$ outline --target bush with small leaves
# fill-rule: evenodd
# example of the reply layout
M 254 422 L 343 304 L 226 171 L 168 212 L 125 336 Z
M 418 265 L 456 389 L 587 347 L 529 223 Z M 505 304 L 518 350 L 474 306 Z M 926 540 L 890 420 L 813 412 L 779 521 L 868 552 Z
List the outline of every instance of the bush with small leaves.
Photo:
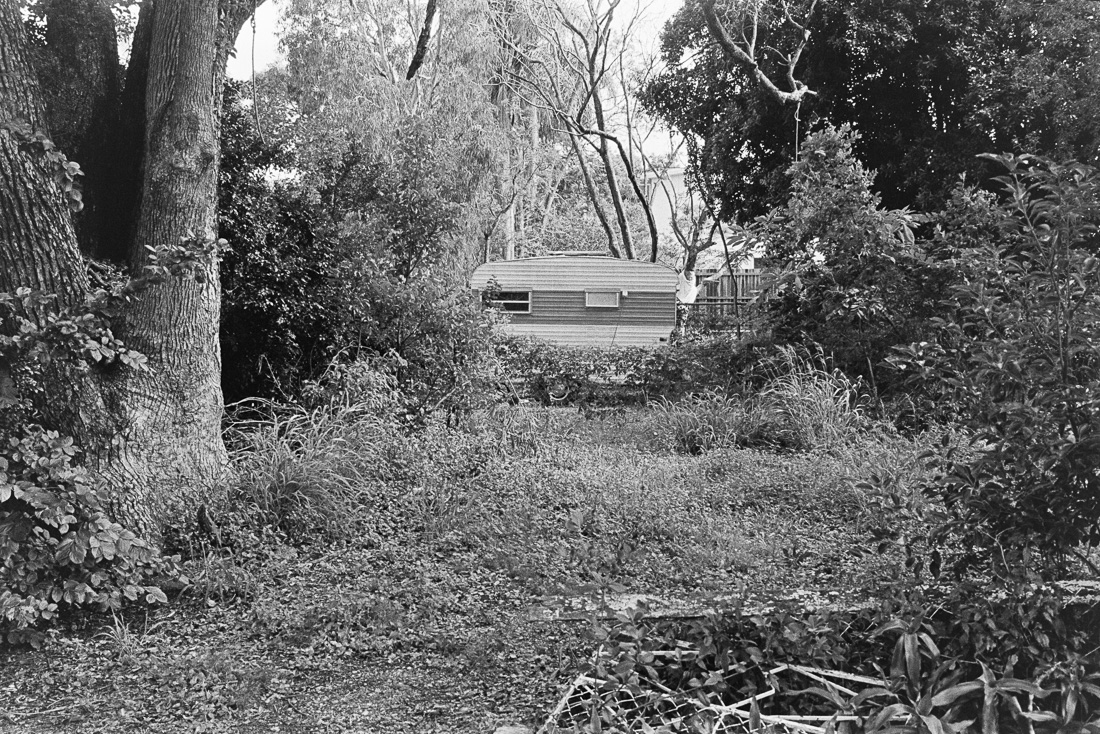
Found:
M 821 344 L 836 366 L 848 374 L 866 379 L 877 392 L 892 393 L 896 387 L 880 370 L 880 364 L 894 345 L 920 339 L 928 330 L 929 320 L 939 312 L 939 297 L 957 273 L 929 251 L 917 235 L 925 217 L 903 210 L 886 210 L 874 190 L 874 172 L 866 170 L 853 152 L 860 135 L 848 126 L 827 127 L 806 137 L 797 161 L 788 171 L 792 178 L 791 194 L 787 204 L 749 226 L 749 234 L 766 241 L 769 255 L 781 271 L 772 286 L 766 306 L 772 333 L 776 341 L 802 345 Z
M 519 384 L 519 389 L 545 404 L 586 402 L 609 403 L 642 403 L 659 398 L 674 399 L 689 394 L 700 394 L 716 391 L 730 391 L 754 380 L 753 365 L 760 359 L 762 342 L 750 340 L 741 341 L 730 335 L 722 334 L 681 340 L 670 346 L 648 347 L 580 347 L 557 345 L 531 338 L 505 338 L 496 343 L 496 353 L 504 373 Z

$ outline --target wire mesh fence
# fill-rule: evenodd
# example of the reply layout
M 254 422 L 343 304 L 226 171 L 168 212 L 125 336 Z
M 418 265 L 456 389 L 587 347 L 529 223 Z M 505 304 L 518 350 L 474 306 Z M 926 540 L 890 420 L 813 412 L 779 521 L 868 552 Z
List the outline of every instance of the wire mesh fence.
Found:
M 743 700 L 724 703 L 711 694 L 670 688 L 651 678 L 632 678 L 630 683 L 580 674 L 568 688 L 538 734 L 577 734 L 581 732 L 605 732 L 619 734 L 753 734 L 760 731 L 769 734 L 825 734 L 828 724 L 840 732 L 859 717 L 839 713 L 802 715 L 794 712 L 763 714 L 758 710 L 760 702 L 775 695 L 779 689 L 778 676 L 802 676 L 836 694 L 839 699 L 852 699 L 859 695 L 859 688 L 884 686 L 886 682 L 861 676 L 800 666 L 783 665 L 764 672 L 766 678 L 774 683 L 770 687 Z

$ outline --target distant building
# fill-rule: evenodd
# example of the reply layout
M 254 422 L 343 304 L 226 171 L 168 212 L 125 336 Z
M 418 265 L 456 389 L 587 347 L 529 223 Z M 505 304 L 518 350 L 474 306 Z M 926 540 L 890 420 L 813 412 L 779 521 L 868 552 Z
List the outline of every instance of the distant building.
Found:
M 672 225 L 674 208 L 686 200 L 690 195 L 686 183 L 685 169 L 681 167 L 671 167 L 659 177 L 651 173 L 647 174 L 644 183 L 648 200 L 660 238 L 669 241 L 675 241 Z
M 721 240 L 729 228 L 710 230 L 708 219 L 694 269 L 685 269 L 684 251 L 680 251 L 676 266 L 679 277 L 678 299 L 683 303 L 693 303 L 697 297 L 714 296 L 720 291 L 724 297 L 729 284 L 715 288 L 714 284 L 723 272 L 728 281 L 731 264 L 735 273 L 754 272 L 755 258 L 761 255 L 758 248 L 748 251 L 735 247 L 731 253 L 731 263 L 726 263 L 726 250 Z M 673 224 L 674 216 L 678 216 L 681 230 L 686 233 L 690 230 L 692 217 L 680 208 L 698 213 L 704 205 L 701 199 L 690 191 L 687 185 L 686 169 L 681 166 L 671 166 L 659 176 L 651 173 L 645 179 L 647 196 L 659 235 L 664 242 L 677 242 Z
M 509 316 L 505 330 L 510 334 L 535 337 L 559 344 L 581 346 L 631 346 L 654 345 L 667 342 L 676 323 L 677 273 L 666 266 L 641 261 L 587 256 L 550 256 L 491 262 L 479 266 L 471 277 L 471 287 L 491 294 L 492 303 Z

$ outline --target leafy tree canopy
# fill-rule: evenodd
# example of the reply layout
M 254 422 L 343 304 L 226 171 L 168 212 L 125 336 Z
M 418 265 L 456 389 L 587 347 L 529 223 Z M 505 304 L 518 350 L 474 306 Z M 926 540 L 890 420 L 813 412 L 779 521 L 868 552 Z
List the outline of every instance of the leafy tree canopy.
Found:
M 726 58 L 708 33 L 699 0 L 689 0 L 663 31 L 662 51 L 667 68 L 642 91 L 646 107 L 691 140 L 691 165 L 715 193 L 725 215 L 746 220 L 784 202 L 789 179 L 785 173 L 806 130 L 824 122 L 853 125 L 862 135 L 855 154 L 878 174 L 876 183 L 885 207 L 939 208 L 961 173 L 982 181 L 993 171 L 976 155 L 992 150 L 1023 150 L 1089 161 L 1097 159 L 1096 88 L 1098 38 L 1092 3 L 1074 0 L 1045 3 L 964 0 L 818 1 L 808 24 L 812 36 L 800 61 L 799 78 L 813 91 L 800 106 L 782 105 L 759 88 L 746 72 Z M 759 17 L 760 47 L 790 48 L 795 30 L 775 12 Z M 782 79 L 786 71 L 775 53 L 761 55 L 761 62 L 772 79 Z M 738 29 L 734 3 L 718 4 L 718 13 Z

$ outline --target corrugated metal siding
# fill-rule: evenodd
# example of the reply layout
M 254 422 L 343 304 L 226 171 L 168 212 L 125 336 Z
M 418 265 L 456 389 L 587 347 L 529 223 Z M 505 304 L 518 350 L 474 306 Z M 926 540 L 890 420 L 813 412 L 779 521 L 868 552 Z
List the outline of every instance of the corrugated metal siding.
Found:
M 602 325 L 633 325 L 652 324 L 656 327 L 670 330 L 675 326 L 676 314 L 675 293 L 662 293 L 630 291 L 628 295 L 620 297 L 620 306 L 616 308 L 602 308 L 586 307 L 584 292 L 545 291 L 537 290 L 531 292 L 531 312 L 527 314 L 509 314 L 513 323 L 548 323 Z
M 676 320 L 676 307 L 675 294 L 633 291 L 621 297 L 619 308 L 586 308 L 584 292 L 531 291 L 531 314 L 509 314 L 509 323 L 505 326 L 506 333 L 534 336 L 558 343 L 573 345 L 615 345 L 629 346 L 657 344 L 668 340 Z
M 659 328 L 654 325 L 577 325 L 527 322 L 519 323 L 513 322 L 503 326 L 504 332 L 519 336 L 531 336 L 555 343 L 572 346 L 653 346 L 667 342 L 672 328 Z
M 658 292 L 667 290 L 674 293 L 677 286 L 677 275 L 671 268 L 652 263 L 607 257 L 579 257 L 556 256 L 492 262 L 479 266 L 471 276 L 471 286 L 476 289 L 484 289 L 490 280 L 495 279 L 503 290 L 582 291 L 586 288 L 593 289 L 640 290 Z
M 482 290 L 494 279 L 503 291 L 531 291 L 531 314 L 512 313 L 503 329 L 510 334 L 533 336 L 561 344 L 583 346 L 634 346 L 655 345 L 667 341 L 675 325 L 677 277 L 673 269 L 644 262 L 606 258 L 557 256 L 497 262 L 481 265 L 471 277 L 471 286 Z M 585 290 L 620 292 L 619 307 L 586 307 Z

